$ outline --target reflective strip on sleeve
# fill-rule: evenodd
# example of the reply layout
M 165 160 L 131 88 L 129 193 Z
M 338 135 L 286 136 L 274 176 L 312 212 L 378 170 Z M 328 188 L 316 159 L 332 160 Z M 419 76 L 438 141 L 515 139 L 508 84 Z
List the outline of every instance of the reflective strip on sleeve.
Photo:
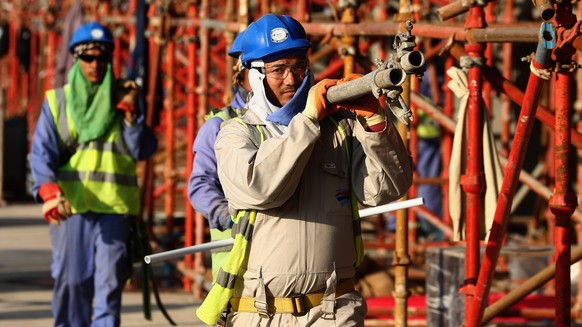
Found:
M 241 234 L 247 242 L 251 240 L 254 227 L 249 218 L 249 214 L 253 211 L 245 211 L 243 216 L 238 219 L 238 222 L 235 223 L 232 228 L 233 230 L 233 237 L 237 234 Z
M 235 284 L 237 276 L 235 274 L 231 274 L 225 271 L 221 268 L 220 268 L 219 272 L 218 272 L 216 280 L 216 284 L 228 289 L 234 289 Z
M 67 148 L 74 147 L 73 142 L 69 128 L 69 126 L 66 109 L 66 97 L 65 92 L 63 88 L 59 88 L 55 90 L 58 113 L 58 117 L 57 128 L 60 136 L 63 143 Z

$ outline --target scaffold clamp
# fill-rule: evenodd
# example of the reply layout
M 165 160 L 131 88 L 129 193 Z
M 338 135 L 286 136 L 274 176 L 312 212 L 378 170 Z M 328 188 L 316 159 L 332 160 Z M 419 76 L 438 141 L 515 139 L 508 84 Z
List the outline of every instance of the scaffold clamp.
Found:
M 395 117 L 399 119 L 403 124 L 408 125 L 407 119 L 412 122 L 414 119 L 411 111 L 406 103 L 400 94 L 394 99 L 392 99 L 386 95 L 385 100 L 387 105 L 395 116 Z
M 385 95 L 385 102 L 395 116 L 397 118 L 406 125 L 408 125 L 407 119 L 413 122 L 413 117 L 412 113 L 404 101 L 401 96 L 402 90 L 401 84 L 404 83 L 405 75 L 401 82 L 389 88 L 383 88 L 377 85 L 376 80 L 376 75 L 380 72 L 389 69 L 399 69 L 396 64 L 391 61 L 383 61 L 377 58 L 376 63 L 378 68 L 372 72 L 371 85 L 372 94 L 378 99 L 383 95 Z

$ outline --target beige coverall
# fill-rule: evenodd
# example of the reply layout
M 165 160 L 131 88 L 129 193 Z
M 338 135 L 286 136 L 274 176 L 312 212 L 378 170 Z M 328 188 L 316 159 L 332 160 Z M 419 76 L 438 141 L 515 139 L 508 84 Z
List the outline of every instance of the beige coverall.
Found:
M 365 302 L 358 292 L 352 291 L 337 298 L 334 290 L 337 282 L 354 279 L 356 258 L 350 197 L 350 181 L 361 206 L 374 206 L 385 204 L 404 196 L 412 182 L 411 159 L 395 127 L 389 121 L 384 131 L 376 133 L 366 131 L 353 113 L 341 110 L 333 116 L 348 134 L 346 138 L 328 117 L 321 122 L 319 127 L 303 114 L 297 114 L 291 121 L 287 133 L 280 137 L 274 137 L 261 122 L 254 112 L 248 111 L 242 118 L 246 125 L 233 120 L 226 122 L 219 133 L 215 146 L 218 164 L 218 173 L 231 210 L 254 209 L 258 211 L 250 246 L 248 261 L 242 268 L 243 281 L 236 284 L 235 297 L 254 297 L 259 300 L 269 297 L 289 297 L 296 294 L 305 294 L 327 290 L 323 305 L 315 306 L 304 315 L 278 314 L 265 318 L 256 313 L 232 312 L 228 315 L 227 326 L 362 326 L 367 310 Z M 344 142 L 350 143 L 351 173 Z M 265 139 L 262 143 L 256 125 L 261 125 Z M 329 311 L 336 313 L 322 318 L 322 310 Z

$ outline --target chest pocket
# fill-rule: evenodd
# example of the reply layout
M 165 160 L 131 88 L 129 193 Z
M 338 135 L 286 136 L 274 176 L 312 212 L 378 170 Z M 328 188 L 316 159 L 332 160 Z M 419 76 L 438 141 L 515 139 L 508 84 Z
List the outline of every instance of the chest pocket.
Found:
M 350 173 L 349 171 L 350 167 L 349 158 L 351 158 L 349 151 L 350 146 L 346 143 L 351 141 L 349 136 L 346 131 L 350 130 L 349 128 L 341 125 L 345 120 L 339 122 L 333 117 L 328 117 L 330 118 L 321 123 L 321 137 L 318 144 L 314 150 L 314 154 L 320 158 L 315 161 L 319 163 L 319 169 L 326 173 L 339 177 L 343 179 L 348 179 Z

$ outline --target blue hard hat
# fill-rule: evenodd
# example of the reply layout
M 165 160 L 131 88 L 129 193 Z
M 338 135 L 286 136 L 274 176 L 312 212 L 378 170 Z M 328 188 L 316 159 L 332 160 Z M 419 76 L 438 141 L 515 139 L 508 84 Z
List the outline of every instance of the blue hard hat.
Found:
M 298 54 L 302 55 L 306 55 L 310 44 L 307 39 L 305 30 L 299 22 L 292 17 L 284 15 L 267 14 L 249 25 L 244 34 L 242 41 L 242 62 L 245 67 L 249 68 L 252 61 L 259 60 L 266 62 L 272 61 L 285 56 Z
M 245 31 L 242 31 L 237 34 L 229 50 L 228 51 L 228 55 L 236 59 L 238 59 L 242 51 L 242 41 L 244 34 Z
M 69 52 L 73 53 L 76 45 L 89 42 L 99 42 L 109 44 L 112 50 L 114 47 L 113 36 L 110 30 L 104 26 L 94 21 L 92 21 L 78 27 L 75 31 L 70 41 L 69 46 Z

